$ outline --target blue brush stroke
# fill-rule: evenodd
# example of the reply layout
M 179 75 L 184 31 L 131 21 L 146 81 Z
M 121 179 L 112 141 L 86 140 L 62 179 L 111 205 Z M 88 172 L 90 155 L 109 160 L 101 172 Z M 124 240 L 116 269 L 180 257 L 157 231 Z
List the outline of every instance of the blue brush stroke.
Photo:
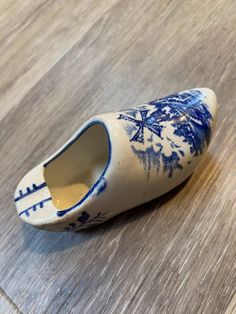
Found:
M 43 182 L 43 183 L 37 186 L 36 184 L 32 184 L 32 188 L 28 187 L 27 186 L 26 191 L 24 194 L 22 190 L 19 190 L 19 196 L 18 196 L 13 200 L 16 202 L 26 197 L 31 194 L 32 194 L 41 189 L 47 186 L 46 182 Z
M 79 217 L 78 216 L 77 221 L 81 223 L 82 225 L 86 223 L 88 220 L 90 216 L 86 211 L 83 211 Z
M 173 174 L 173 171 L 177 169 L 183 169 L 182 165 L 179 163 L 180 159 L 177 153 L 175 152 L 171 152 L 173 153 L 169 156 L 164 155 L 166 154 L 162 154 L 162 159 L 164 166 L 164 172 L 168 172 L 168 177 L 171 178 Z
M 107 187 L 107 183 L 105 178 L 101 176 L 98 183 L 94 193 L 95 196 L 97 196 L 103 192 L 106 188 Z
M 145 172 L 146 172 L 148 178 L 150 175 L 151 169 L 153 169 L 157 172 L 159 171 L 160 167 L 160 158 L 162 154 L 162 147 L 163 146 L 159 145 L 159 150 L 157 151 L 154 150 L 153 146 L 147 148 L 145 151 L 136 149 L 134 146 L 131 146 L 131 147 L 133 151 L 138 157 L 141 163 L 143 164 Z
M 19 217 L 20 216 L 23 214 L 24 214 L 28 217 L 30 216 L 30 212 L 31 210 L 36 211 L 37 209 L 37 207 L 42 208 L 44 207 L 44 204 L 52 199 L 51 197 L 48 198 L 43 200 L 38 202 L 39 203 L 36 203 L 33 205 L 25 209 L 19 213 Z

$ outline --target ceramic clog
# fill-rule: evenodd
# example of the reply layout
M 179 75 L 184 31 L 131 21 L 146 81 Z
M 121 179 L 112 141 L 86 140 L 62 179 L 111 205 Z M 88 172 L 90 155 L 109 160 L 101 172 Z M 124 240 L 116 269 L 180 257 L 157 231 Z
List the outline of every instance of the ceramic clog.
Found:
M 19 217 L 28 223 L 42 229 L 61 231 L 79 230 L 102 222 L 126 210 L 151 200 L 171 190 L 190 176 L 200 160 L 210 141 L 213 122 L 216 116 L 217 102 L 214 92 L 206 88 L 200 88 L 181 92 L 132 108 L 119 112 L 102 114 L 94 117 L 85 123 L 61 149 L 52 156 L 29 172 L 20 182 L 15 193 L 15 202 Z

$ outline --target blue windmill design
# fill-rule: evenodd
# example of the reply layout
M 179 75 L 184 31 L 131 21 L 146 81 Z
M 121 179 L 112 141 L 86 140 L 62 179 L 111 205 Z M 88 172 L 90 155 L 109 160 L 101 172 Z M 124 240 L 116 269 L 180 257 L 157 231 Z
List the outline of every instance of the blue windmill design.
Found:
M 135 142 L 144 143 L 144 130 L 147 129 L 153 134 L 154 134 L 161 138 L 161 132 L 163 128 L 159 123 L 162 119 L 157 120 L 156 118 L 151 115 L 148 116 L 148 114 L 149 110 L 145 109 L 141 109 L 143 110 L 138 110 L 135 112 L 131 112 L 131 114 L 130 115 L 124 114 L 120 114 L 119 118 L 117 119 L 122 119 L 128 121 L 132 123 L 138 128 L 137 130 L 130 140 L 130 142 L 135 141 Z M 140 116 L 140 120 L 136 118 L 136 114 L 139 112 Z

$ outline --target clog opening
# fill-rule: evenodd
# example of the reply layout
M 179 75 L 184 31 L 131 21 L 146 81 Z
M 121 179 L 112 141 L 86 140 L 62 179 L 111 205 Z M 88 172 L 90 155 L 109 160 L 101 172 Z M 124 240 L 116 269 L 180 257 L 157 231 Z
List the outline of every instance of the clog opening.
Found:
M 85 130 L 72 144 L 68 144 L 68 148 L 45 166 L 44 177 L 52 197 L 52 201 L 59 210 L 63 210 L 73 206 L 81 201 L 93 186 L 99 179 L 104 172 L 108 164 L 110 152 L 108 133 L 104 125 L 98 123 L 92 125 Z

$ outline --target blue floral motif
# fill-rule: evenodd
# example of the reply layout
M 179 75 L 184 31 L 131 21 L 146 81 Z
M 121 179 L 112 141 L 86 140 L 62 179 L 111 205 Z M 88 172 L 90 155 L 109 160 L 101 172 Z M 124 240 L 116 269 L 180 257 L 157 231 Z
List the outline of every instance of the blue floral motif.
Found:
M 133 109 L 129 109 L 119 114 L 118 119 L 126 121 L 125 128 L 128 135 L 132 143 L 131 147 L 134 152 L 142 163 L 148 178 L 153 169 L 158 172 L 162 166 L 164 172 L 168 172 L 168 177 L 172 177 L 174 171 L 182 169 L 181 160 L 184 156 L 184 152 L 179 145 L 175 143 L 174 138 L 179 137 L 183 142 L 188 144 L 190 152 L 193 156 L 201 155 L 205 146 L 209 144 L 211 133 L 211 127 L 210 123 L 212 118 L 207 106 L 203 100 L 203 96 L 199 90 L 192 90 L 171 95 L 161 99 L 152 101 L 145 105 Z M 166 126 L 167 121 L 170 127 L 173 127 L 173 138 L 165 136 L 164 130 Z M 164 153 L 162 140 L 169 145 L 169 153 Z
M 106 217 L 107 212 L 100 212 L 96 214 L 93 218 L 90 218 L 90 214 L 88 212 L 84 211 L 78 216 L 77 221 L 69 223 L 64 229 L 66 231 L 73 231 L 78 230 L 82 227 L 86 227 L 86 228 L 94 226 L 104 221 Z M 79 223 L 79 224 L 77 223 L 78 221 Z

